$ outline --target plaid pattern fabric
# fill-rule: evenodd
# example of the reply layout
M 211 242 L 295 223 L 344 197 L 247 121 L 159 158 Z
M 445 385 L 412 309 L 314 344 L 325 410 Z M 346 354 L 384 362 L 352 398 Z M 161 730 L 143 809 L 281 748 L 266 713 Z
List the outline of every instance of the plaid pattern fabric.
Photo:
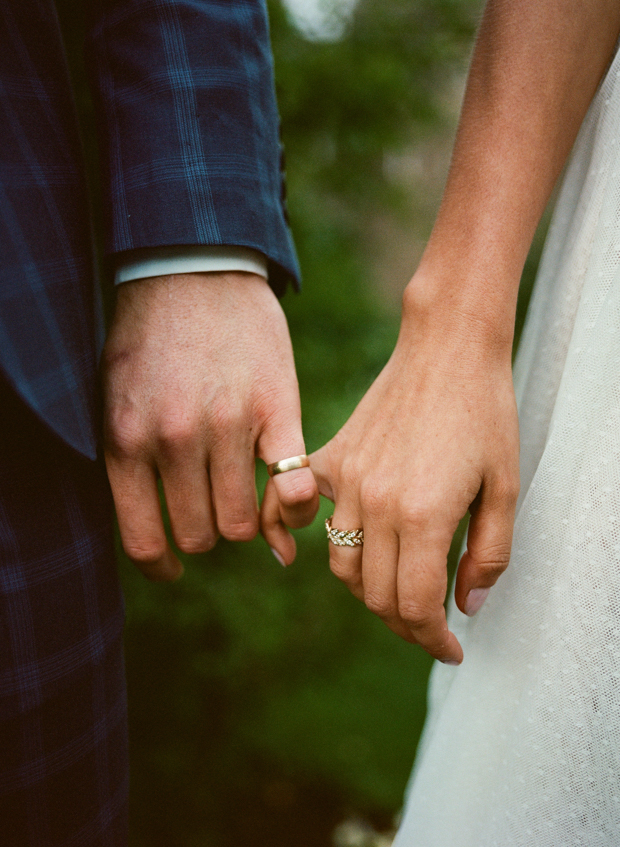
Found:
M 83 0 L 93 19 L 88 48 L 99 122 L 99 139 L 106 189 L 103 217 L 108 223 L 107 249 L 113 254 L 166 245 L 228 245 L 252 247 L 267 256 L 273 288 L 279 292 L 298 271 L 284 206 L 278 126 L 265 0 Z M 69 443 L 88 456 L 95 457 L 93 402 L 96 370 L 94 328 L 93 261 L 88 202 L 72 94 L 53 0 L 4 0 L 0 5 L 0 296 L 0 367 L 27 403 Z
M 0 385 L 1 422 L 0 427 L 0 843 L 9 847 L 125 847 L 126 839 L 127 768 L 126 707 L 121 638 L 123 613 L 112 542 L 111 501 L 103 468 L 72 451 L 39 421 L 3 381 Z
M 93 268 L 89 215 L 77 129 L 54 4 L 45 0 L 16 0 L 0 4 L 0 181 L 0 366 L 24 399 L 70 443 L 90 457 L 95 455 L 92 399 L 95 386 Z
M 284 183 L 265 0 L 127 0 L 102 4 L 104 11 L 92 33 L 91 54 L 106 161 L 109 218 L 108 249 L 114 253 L 164 244 L 240 245 L 260 250 L 270 261 L 270 281 L 280 290 L 298 271 L 284 207 Z

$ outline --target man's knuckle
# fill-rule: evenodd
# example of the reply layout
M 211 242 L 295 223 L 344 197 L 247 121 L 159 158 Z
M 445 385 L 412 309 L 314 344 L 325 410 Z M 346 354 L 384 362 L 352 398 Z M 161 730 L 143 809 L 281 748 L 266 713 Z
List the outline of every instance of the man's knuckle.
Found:
M 212 549 L 215 543 L 215 537 L 211 534 L 203 534 L 199 535 L 185 534 L 176 539 L 178 547 L 183 553 L 190 554 L 204 553 Z
M 135 415 L 118 411 L 109 414 L 106 429 L 106 449 L 117 458 L 135 458 L 143 448 L 145 440 L 142 424 Z
M 308 504 L 316 497 L 316 488 L 312 478 L 308 479 L 308 475 L 304 474 L 301 478 L 296 476 L 292 479 L 283 481 L 279 494 L 279 498 L 282 505 L 286 507 L 293 507 Z
M 154 539 L 142 539 L 140 540 L 129 540 L 124 543 L 124 548 L 126 553 L 132 560 L 146 564 L 153 564 L 159 561 L 165 553 L 166 546 L 164 540 Z
M 246 418 L 241 407 L 229 401 L 214 404 L 210 411 L 210 427 L 214 435 L 217 440 L 227 439 L 230 433 L 239 431 L 242 428 L 246 428 Z
M 159 426 L 158 441 L 160 447 L 164 453 L 169 452 L 174 452 L 188 447 L 195 441 L 197 434 L 197 429 L 196 425 L 189 414 L 181 414 L 174 412 L 168 412 L 162 416 Z
M 259 529 L 258 518 L 254 519 L 238 519 L 240 520 L 229 519 L 221 522 L 219 526 L 220 533 L 226 540 L 233 541 L 249 541 L 255 538 Z

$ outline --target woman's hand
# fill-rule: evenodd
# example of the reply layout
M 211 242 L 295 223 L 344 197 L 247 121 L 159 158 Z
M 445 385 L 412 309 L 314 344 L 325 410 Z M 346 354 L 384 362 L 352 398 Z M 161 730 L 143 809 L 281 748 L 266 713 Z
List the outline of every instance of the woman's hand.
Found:
M 473 615 L 508 562 L 518 484 L 518 430 L 510 364 L 518 284 L 533 234 L 598 84 L 612 56 L 620 29 L 620 4 L 611 0 L 571 2 L 569 15 L 565 1 L 525 2 L 497 0 L 487 3 L 474 52 L 448 180 L 436 222 L 417 272 L 406 293 L 401 333 L 393 356 L 341 431 L 311 458 L 321 492 L 336 502 L 332 526 L 346 531 L 364 527 L 365 547 L 329 547 L 332 570 L 395 631 L 443 661 L 460 662 L 463 653 L 455 637 L 448 631 L 443 606 L 446 589 L 446 557 L 457 524 L 469 508 L 471 515 L 467 551 L 459 566 L 455 598 L 460 609 Z M 294 544 L 281 519 L 273 483 L 266 488 L 261 521 L 263 534 L 288 564 L 294 557 Z
M 343 530 L 364 529 L 364 547 L 341 547 L 329 544 L 331 569 L 368 608 L 380 616 L 394 632 L 445 662 L 461 663 L 463 652 L 455 636 L 448 630 L 444 608 L 447 585 L 446 561 L 453 535 L 462 517 L 471 510 L 467 550 L 460 563 L 456 586 L 456 602 L 462 611 L 474 615 L 509 561 L 515 507 L 518 491 L 518 422 L 512 383 L 509 349 L 482 341 L 474 320 L 448 325 L 450 320 L 421 320 L 406 307 L 400 336 L 392 357 L 340 432 L 310 459 L 322 494 L 335 502 L 332 526 Z M 287 563 L 294 558 L 294 544 L 280 518 L 274 490 L 269 485 L 262 505 L 262 533 Z

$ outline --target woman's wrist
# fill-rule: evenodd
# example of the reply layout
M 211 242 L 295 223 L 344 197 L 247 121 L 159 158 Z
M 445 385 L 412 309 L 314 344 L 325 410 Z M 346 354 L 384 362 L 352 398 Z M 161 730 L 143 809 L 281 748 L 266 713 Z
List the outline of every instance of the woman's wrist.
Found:
M 482 356 L 510 362 L 512 353 L 517 293 L 519 280 L 500 279 L 499 274 L 494 278 L 481 272 L 472 273 L 471 269 L 465 273 L 454 268 L 447 271 L 431 271 L 421 266 L 408 284 L 403 295 L 402 318 L 402 333 L 422 337 L 449 351 L 468 351 L 468 355 L 474 355 L 477 350 Z

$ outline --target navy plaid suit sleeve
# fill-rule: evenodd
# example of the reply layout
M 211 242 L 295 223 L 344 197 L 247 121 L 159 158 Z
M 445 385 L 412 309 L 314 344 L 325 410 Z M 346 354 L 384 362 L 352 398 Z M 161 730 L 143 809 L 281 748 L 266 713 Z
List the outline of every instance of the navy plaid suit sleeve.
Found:
M 52 0 L 8 0 L 0 4 L 0 222 L 0 369 L 23 398 L 62 438 L 86 455 L 95 458 L 94 405 L 96 370 L 95 339 L 94 272 L 88 202 L 74 106 L 55 7 Z
M 272 286 L 279 293 L 289 278 L 298 279 L 298 269 L 285 214 L 272 67 L 265 0 L 81 0 L 95 14 L 89 48 L 100 128 L 100 147 L 105 173 L 104 217 L 108 224 L 107 250 L 112 254 L 131 256 L 131 251 L 165 245 L 227 245 L 252 247 L 267 256 Z M 88 200 L 74 106 L 54 0 L 7 0 L 0 5 L 0 115 L 3 129 L 0 143 L 0 369 L 32 409 L 68 443 L 87 456 L 95 457 L 95 387 L 96 383 L 94 269 Z
M 298 267 L 286 219 L 277 114 L 265 0 L 128 0 L 101 3 L 90 46 L 106 175 L 105 215 L 108 222 L 107 249 L 111 254 L 163 245 L 241 245 L 261 251 L 268 259 L 272 286 L 281 291 L 289 278 L 298 279 Z

